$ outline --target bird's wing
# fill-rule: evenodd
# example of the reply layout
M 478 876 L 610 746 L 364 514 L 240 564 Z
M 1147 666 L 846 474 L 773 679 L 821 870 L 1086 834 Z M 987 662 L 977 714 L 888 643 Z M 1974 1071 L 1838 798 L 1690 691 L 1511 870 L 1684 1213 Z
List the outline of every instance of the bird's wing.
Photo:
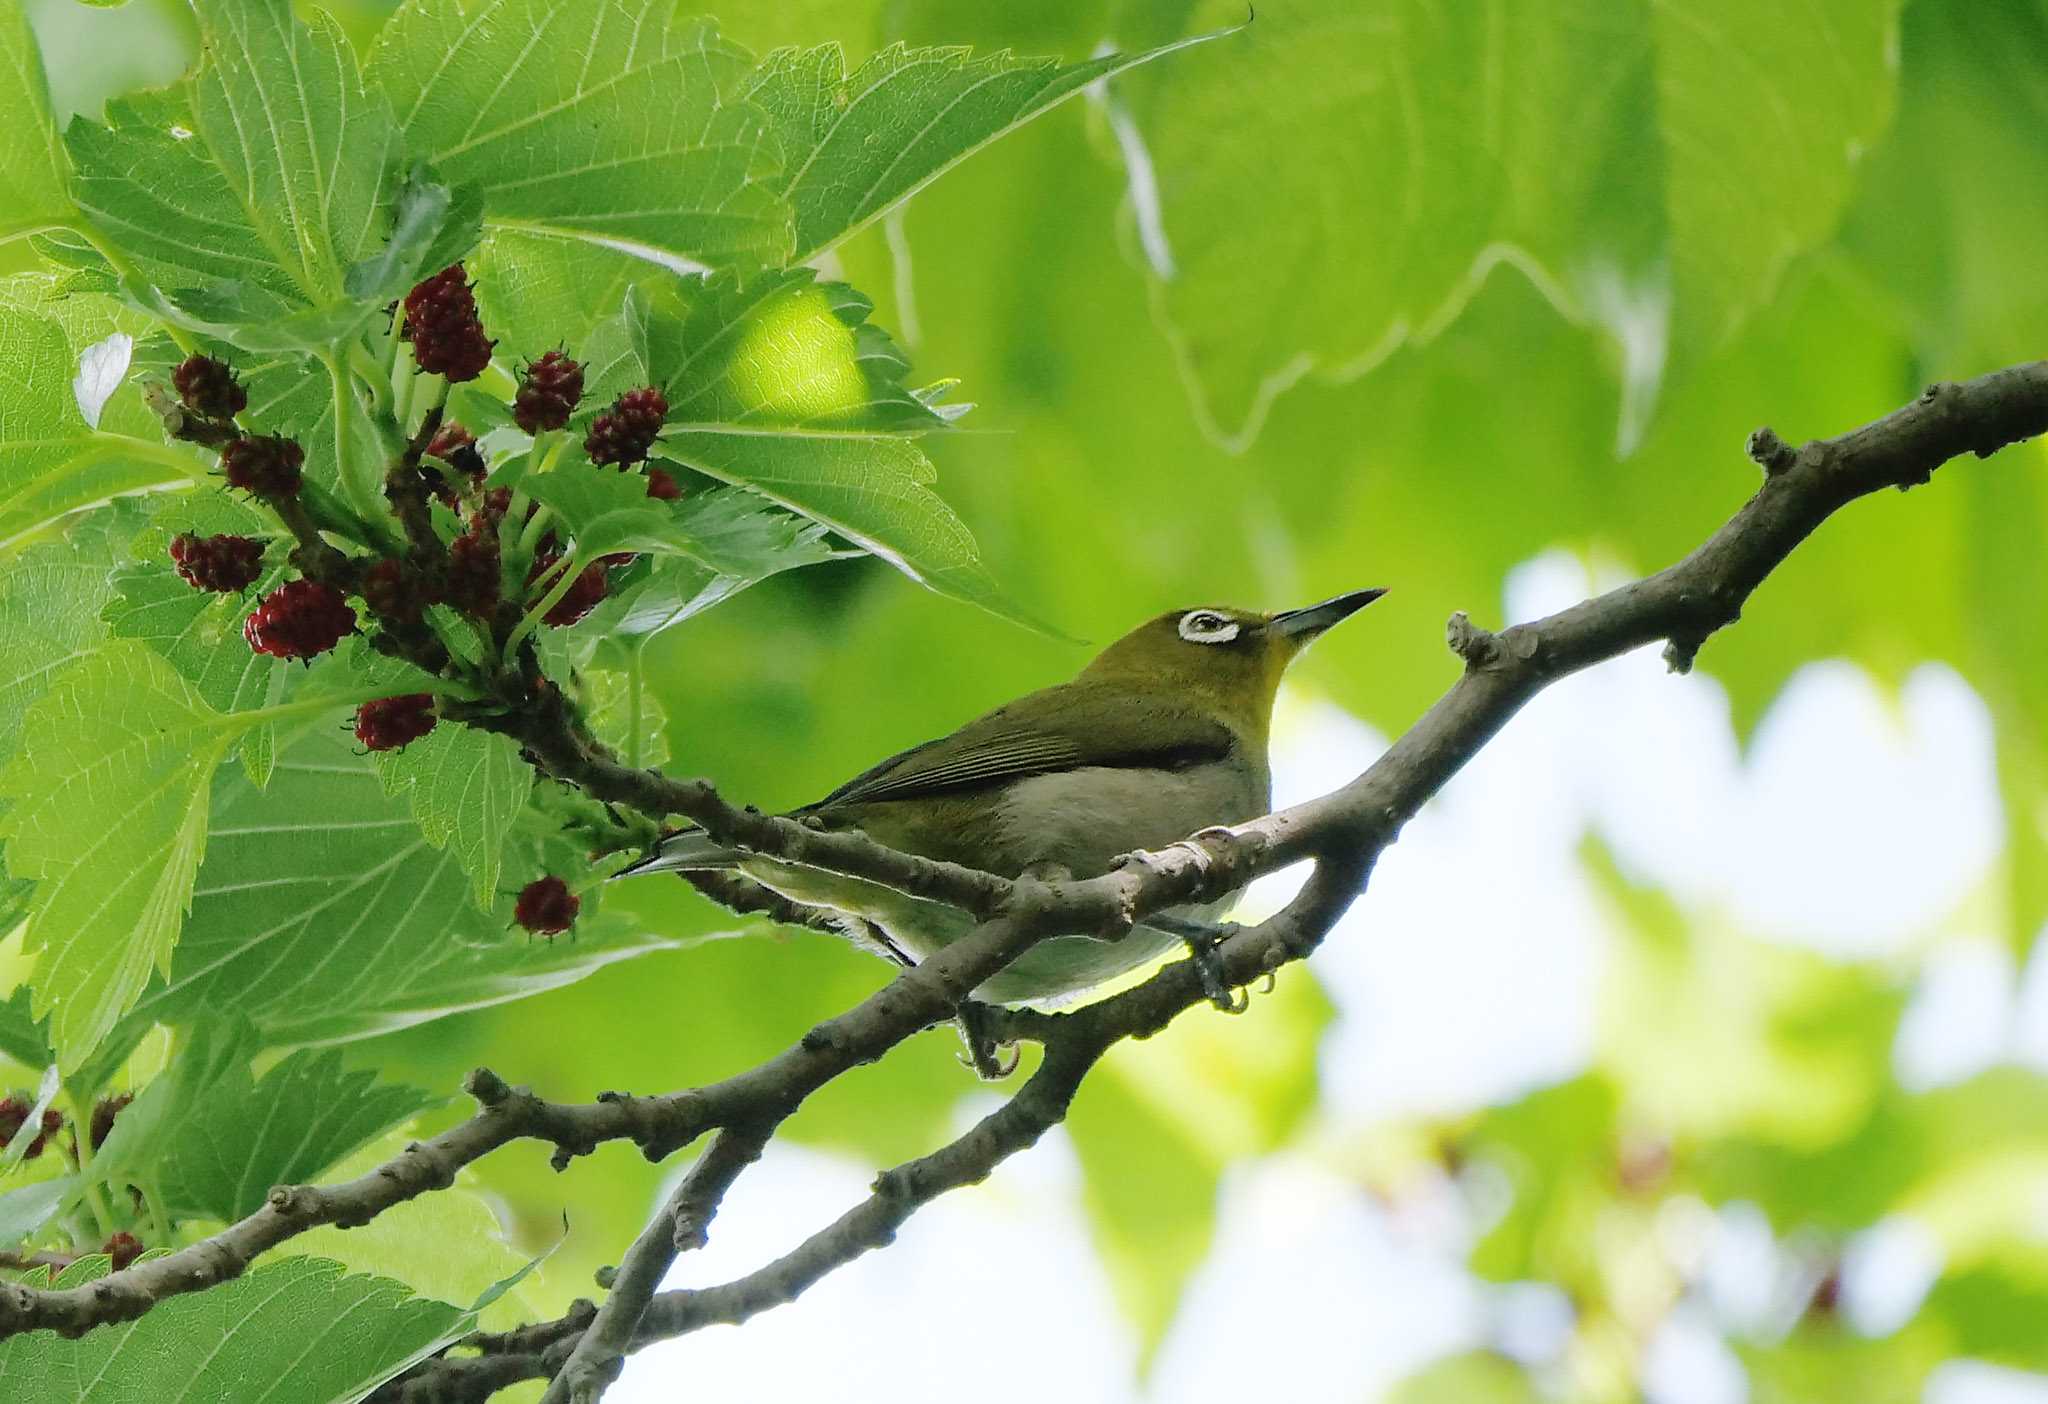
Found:
M 1076 682 L 1034 693 L 966 725 L 950 735 L 898 753 L 852 779 L 807 809 L 815 811 L 846 804 L 908 799 L 975 789 L 1036 775 L 1091 766 L 1170 768 L 1225 758 L 1236 740 L 1225 725 L 1167 701 L 1136 696 L 1107 685 Z

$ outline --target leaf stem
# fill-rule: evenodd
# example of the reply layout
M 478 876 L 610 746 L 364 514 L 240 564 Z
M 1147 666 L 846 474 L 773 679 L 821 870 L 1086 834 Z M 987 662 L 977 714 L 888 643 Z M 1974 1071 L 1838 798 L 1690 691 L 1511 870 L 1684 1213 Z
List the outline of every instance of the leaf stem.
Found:
M 351 428 L 357 408 L 350 375 L 332 352 L 315 353 L 328 373 L 332 393 L 334 413 L 334 442 L 338 479 L 357 512 L 366 519 L 373 519 L 381 513 L 381 504 L 376 484 L 365 480 L 352 458 Z
M 119 249 L 105 239 L 87 223 L 82 221 L 63 226 L 83 239 L 95 249 L 121 279 L 139 282 L 143 281 L 135 267 Z M 188 356 L 199 351 L 199 344 L 188 330 L 168 320 L 159 321 L 178 349 Z
M 523 640 L 532 633 L 546 613 L 557 604 L 580 573 L 583 565 L 580 552 L 571 551 L 559 559 L 550 569 L 554 575 L 545 595 L 527 611 L 506 641 L 503 652 L 508 656 L 512 655 Z

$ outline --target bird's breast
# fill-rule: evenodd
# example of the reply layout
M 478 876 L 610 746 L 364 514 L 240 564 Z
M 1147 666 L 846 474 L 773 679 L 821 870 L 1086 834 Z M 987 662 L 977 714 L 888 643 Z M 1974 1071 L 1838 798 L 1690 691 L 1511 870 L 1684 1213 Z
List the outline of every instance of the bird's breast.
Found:
M 1266 812 L 1266 776 L 1240 765 L 1210 763 L 1169 770 L 1114 767 L 1086 767 L 1029 777 L 1007 787 L 996 808 L 995 836 L 1007 871 L 1019 872 L 1034 865 L 1055 865 L 1078 877 L 1099 875 L 1118 857 L 1137 848 L 1160 848 L 1207 826 L 1242 822 Z

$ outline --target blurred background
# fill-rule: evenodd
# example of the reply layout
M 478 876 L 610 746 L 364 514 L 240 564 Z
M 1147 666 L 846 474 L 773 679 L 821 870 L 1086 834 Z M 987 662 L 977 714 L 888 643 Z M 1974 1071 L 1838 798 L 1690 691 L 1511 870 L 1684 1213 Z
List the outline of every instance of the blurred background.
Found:
M 1235 1020 L 1201 1009 L 1097 1071 L 1063 1129 L 788 1308 L 637 1356 L 613 1398 L 981 1399 L 1495 1401 L 2048 1401 L 2048 1182 L 2048 568 L 2048 454 L 2036 443 L 1847 511 L 1800 550 L 1684 679 L 1641 655 L 1551 689 L 1411 826 L 1325 949 Z M 1742 438 L 1766 420 L 1795 442 L 1875 418 L 1924 385 L 2043 355 L 2048 308 L 2048 6 L 2038 0 L 1584 3 L 1492 8 L 1405 0 L 1270 0 L 1249 29 L 1138 72 L 1002 141 L 833 256 L 930 376 L 958 376 L 978 409 L 932 453 L 995 574 L 1027 610 L 1096 642 L 1163 608 L 1217 600 L 1275 609 L 1367 584 L 1393 593 L 1297 668 L 1275 741 L 1279 799 L 1305 799 L 1360 770 L 1454 678 L 1442 621 L 1461 607 L 1488 626 L 1533 616 L 1671 559 L 1704 538 L 1755 486 Z M 654 665 L 677 766 L 767 808 L 803 803 L 874 759 L 1074 670 L 1088 651 L 947 602 L 868 560 L 786 575 L 664 637 Z M 352 1045 L 351 1059 L 436 1087 L 480 1062 L 560 1098 L 675 1088 L 741 1070 L 880 984 L 887 970 L 824 937 L 748 927 L 656 878 L 620 903 L 675 945 L 560 990 Z M 779 1253 L 859 1199 L 875 1169 L 922 1152 L 992 1104 L 940 1030 L 828 1089 L 801 1113 L 675 1280 L 716 1282 Z M 837 40 L 855 62 L 895 39 L 1078 56 L 1239 23 L 1241 3 L 737 0 L 717 10 L 726 32 L 757 50 Z M 642 1224 L 667 1172 L 614 1145 L 557 1176 L 531 1147 L 482 1164 L 476 1187 L 523 1249 L 562 1240 L 529 1304 L 558 1311 Z M 175 4 L 28 0 L 61 116 L 185 70 L 193 29 Z M 362 45 L 384 9 L 339 8 Z M 1286 874 L 1247 896 L 1253 914 L 1285 899 Z

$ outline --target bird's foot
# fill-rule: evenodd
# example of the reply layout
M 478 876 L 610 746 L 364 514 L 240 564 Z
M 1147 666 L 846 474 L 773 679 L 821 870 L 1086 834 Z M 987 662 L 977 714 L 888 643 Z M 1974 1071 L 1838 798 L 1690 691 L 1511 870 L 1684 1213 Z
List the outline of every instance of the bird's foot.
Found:
M 1213 924 L 1194 919 L 1156 913 L 1143 923 L 1179 938 L 1187 948 L 1201 983 L 1204 994 L 1212 1006 L 1225 1013 L 1240 1014 L 1250 1007 L 1249 991 L 1230 987 L 1218 951 L 1221 944 L 1242 929 L 1234 923 Z
M 1158 851 L 1139 849 L 1119 855 L 1110 864 L 1112 871 L 1132 866 L 1150 866 L 1163 855 L 1176 849 L 1185 850 L 1190 854 L 1197 868 L 1206 876 L 1212 863 L 1212 856 L 1200 843 L 1204 840 L 1229 840 L 1237 837 L 1237 831 L 1229 826 L 1210 826 L 1196 832 L 1187 839 L 1177 841 Z
M 1022 1050 L 998 1041 L 993 1030 L 993 1011 L 989 1005 L 966 999 L 958 1008 L 955 1021 L 967 1050 L 961 1061 L 973 1069 L 983 1081 L 995 1081 L 1005 1079 L 1017 1070 Z M 1002 1056 L 1006 1048 L 1009 1055 L 1006 1061 Z

